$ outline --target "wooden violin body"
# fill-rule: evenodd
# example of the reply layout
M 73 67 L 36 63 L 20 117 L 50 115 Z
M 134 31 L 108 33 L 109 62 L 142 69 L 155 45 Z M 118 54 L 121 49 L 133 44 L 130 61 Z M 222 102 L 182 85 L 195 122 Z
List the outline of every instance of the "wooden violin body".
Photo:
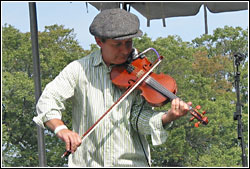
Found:
M 174 79 L 170 76 L 162 73 L 158 74 L 152 72 L 146 80 L 141 83 L 138 87 L 138 89 L 142 91 L 141 95 L 146 99 L 149 104 L 156 107 L 161 106 L 165 104 L 171 100 L 165 95 L 169 91 L 175 94 L 177 91 L 177 85 Z M 136 82 L 136 80 L 140 77 L 151 68 L 152 64 L 146 57 L 142 58 L 139 58 L 135 60 L 130 64 L 126 64 L 120 65 L 113 67 L 113 68 L 110 75 L 113 83 L 120 88 L 124 89 L 128 89 L 132 84 Z M 160 92 L 154 88 L 160 88 Z

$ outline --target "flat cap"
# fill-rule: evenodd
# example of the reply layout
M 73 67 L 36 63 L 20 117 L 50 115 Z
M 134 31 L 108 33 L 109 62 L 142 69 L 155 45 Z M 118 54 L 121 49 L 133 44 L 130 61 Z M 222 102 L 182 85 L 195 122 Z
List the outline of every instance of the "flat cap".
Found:
M 139 37 L 142 36 L 142 32 L 139 28 L 140 25 L 139 20 L 137 16 L 124 10 L 125 9 L 116 8 L 112 8 L 114 9 L 108 9 L 104 10 L 97 15 L 96 16 L 91 24 L 89 28 L 90 33 L 95 36 L 101 38 L 108 39 L 121 40 L 135 37 Z

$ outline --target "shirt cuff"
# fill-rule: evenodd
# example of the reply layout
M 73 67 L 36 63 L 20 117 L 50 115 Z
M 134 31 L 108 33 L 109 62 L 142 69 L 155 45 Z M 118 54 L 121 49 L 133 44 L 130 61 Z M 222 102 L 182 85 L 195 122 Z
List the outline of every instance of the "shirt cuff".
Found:
M 151 135 L 152 143 L 154 146 L 162 144 L 166 141 L 167 137 L 167 131 L 165 129 L 170 125 L 167 125 L 163 127 L 162 120 L 162 116 L 164 113 L 165 112 L 160 112 L 153 116 L 152 117 L 149 121 L 149 124 L 151 128 Z
M 59 113 L 55 112 L 53 113 L 52 111 L 51 113 L 45 114 L 40 114 L 33 118 L 33 120 L 36 124 L 45 129 L 44 123 L 52 119 L 60 119 L 61 121 L 61 115 Z

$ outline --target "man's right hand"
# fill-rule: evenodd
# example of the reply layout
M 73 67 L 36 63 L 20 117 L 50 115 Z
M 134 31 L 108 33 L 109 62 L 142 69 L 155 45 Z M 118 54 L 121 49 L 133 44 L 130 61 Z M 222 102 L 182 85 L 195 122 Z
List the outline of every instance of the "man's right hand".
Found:
M 63 129 L 61 130 L 56 134 L 58 138 L 59 138 L 63 141 L 65 142 L 66 146 L 66 150 L 69 151 L 73 154 L 76 150 L 81 144 L 82 141 L 80 136 L 78 135 L 79 134 L 68 129 Z
M 78 135 L 79 134 L 68 129 L 63 129 L 59 131 L 58 131 L 56 135 L 59 138 L 63 141 L 65 142 L 66 146 L 66 150 L 72 152 L 70 153 L 74 153 L 79 146 L 80 146 L 82 141 L 80 136 Z M 61 125 L 64 125 L 63 121 L 62 121 L 59 119 L 52 119 L 46 122 L 45 121 L 45 125 L 51 129 L 53 132 L 56 128 L 57 127 Z

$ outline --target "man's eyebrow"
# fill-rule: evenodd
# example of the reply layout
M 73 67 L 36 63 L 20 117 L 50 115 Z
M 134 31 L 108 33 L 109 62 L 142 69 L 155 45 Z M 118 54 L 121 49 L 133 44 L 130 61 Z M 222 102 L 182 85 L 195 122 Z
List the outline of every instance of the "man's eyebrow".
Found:
M 114 44 L 122 44 L 122 41 L 114 41 L 116 42 L 111 42 Z M 133 40 L 129 40 L 125 42 L 123 43 L 131 43 L 132 41 Z
M 114 42 L 111 44 L 116 45 L 123 44 L 120 42 Z

